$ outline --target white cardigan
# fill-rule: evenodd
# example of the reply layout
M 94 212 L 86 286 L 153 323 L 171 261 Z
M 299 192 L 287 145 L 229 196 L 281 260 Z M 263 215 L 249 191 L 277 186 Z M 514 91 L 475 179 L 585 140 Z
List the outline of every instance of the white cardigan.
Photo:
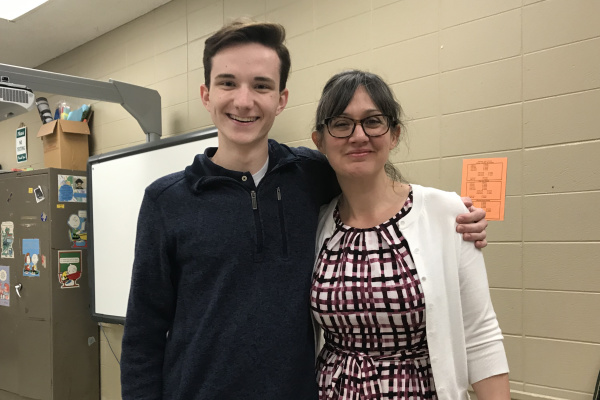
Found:
M 413 202 L 411 211 L 399 221 L 399 227 L 408 243 L 421 283 L 425 298 L 426 310 L 426 331 L 431 362 L 438 398 L 442 400 L 468 399 L 468 385 L 489 377 L 508 372 L 508 365 L 502 341 L 503 339 L 490 298 L 487 277 L 482 253 L 470 242 L 463 241 L 461 235 L 456 232 L 456 216 L 467 211 L 461 200 L 456 194 L 412 184 Z M 316 249 L 317 254 L 326 238 L 332 237 L 335 226 L 332 215 L 338 200 L 337 198 L 322 209 L 318 227 Z M 328 248 L 336 244 L 329 241 Z M 317 337 L 323 339 L 318 331 Z

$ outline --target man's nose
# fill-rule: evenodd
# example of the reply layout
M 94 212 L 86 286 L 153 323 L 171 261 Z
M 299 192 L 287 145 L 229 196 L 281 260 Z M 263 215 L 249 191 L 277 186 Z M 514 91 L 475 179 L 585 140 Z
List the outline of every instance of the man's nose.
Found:
M 234 99 L 234 104 L 236 107 L 243 108 L 247 108 L 251 107 L 252 103 L 252 93 L 251 91 L 248 87 L 242 86 L 237 90 L 237 92 Z

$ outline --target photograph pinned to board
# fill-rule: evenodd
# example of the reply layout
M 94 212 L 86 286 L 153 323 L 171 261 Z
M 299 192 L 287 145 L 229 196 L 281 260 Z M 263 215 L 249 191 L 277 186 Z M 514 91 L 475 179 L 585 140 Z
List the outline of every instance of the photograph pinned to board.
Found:
M 14 223 L 10 221 L 5 221 L 0 224 L 1 236 L 1 258 L 14 258 L 14 251 L 13 247 L 14 239 Z
M 58 253 L 59 266 L 58 271 L 58 278 L 61 289 L 70 288 L 79 288 L 77 281 L 82 276 L 82 254 L 81 250 L 74 250 L 64 251 L 59 250 Z
M 69 226 L 69 239 L 71 243 L 71 248 L 87 248 L 87 232 L 86 228 L 87 212 L 86 210 L 79 210 L 77 214 L 71 214 L 66 224 Z
M 10 271 L 9 266 L 4 266 L 0 265 L 0 306 L 10 306 Z
M 44 200 L 45 198 L 42 188 L 38 184 L 38 187 L 33 190 L 36 199 L 36 203 L 38 203 Z
M 22 239 L 22 254 L 24 255 L 24 259 L 23 276 L 32 277 L 39 277 L 40 272 L 38 267 L 39 257 L 39 239 Z
M 83 176 L 65 175 L 58 175 L 58 202 L 87 202 L 87 177 Z

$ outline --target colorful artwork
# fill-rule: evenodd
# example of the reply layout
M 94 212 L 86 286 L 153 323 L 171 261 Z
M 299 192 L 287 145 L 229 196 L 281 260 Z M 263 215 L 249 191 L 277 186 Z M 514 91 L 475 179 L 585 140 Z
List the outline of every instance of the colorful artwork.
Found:
M 77 215 L 73 214 L 69 217 L 67 223 L 69 227 L 69 239 L 71 243 L 72 248 L 87 248 L 87 233 L 86 229 L 87 211 L 83 210 L 79 210 Z
M 24 261 L 23 276 L 34 277 L 39 277 L 40 272 L 38 267 L 39 257 L 39 239 L 23 239 L 22 244 L 22 253 L 24 256 Z
M 13 248 L 14 238 L 14 222 L 2 222 L 0 226 L 1 234 L 1 258 L 14 258 L 14 252 Z
M 0 266 L 0 306 L 10 306 L 10 271 L 8 266 Z
M 87 202 L 87 177 L 83 176 L 62 175 L 58 175 L 58 202 Z
M 58 260 L 59 264 L 58 273 L 58 279 L 62 289 L 67 288 L 78 288 L 80 285 L 76 282 L 82 277 L 82 252 L 79 250 L 74 250 L 70 251 L 58 251 Z

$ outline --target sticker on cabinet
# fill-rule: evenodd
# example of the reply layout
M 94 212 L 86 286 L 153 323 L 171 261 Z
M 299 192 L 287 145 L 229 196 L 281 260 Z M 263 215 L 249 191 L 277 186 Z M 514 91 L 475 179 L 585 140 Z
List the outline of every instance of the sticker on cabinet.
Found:
M 58 202 L 87 202 L 87 192 L 86 185 L 87 177 L 83 176 L 63 175 L 58 175 Z
M 78 249 L 73 251 L 58 251 L 58 259 L 59 263 L 58 274 L 58 279 L 62 289 L 67 288 L 77 288 L 80 286 L 77 282 L 80 277 L 81 279 L 82 271 L 82 252 Z
M 1 223 L 0 227 L 1 231 L 1 258 L 14 258 L 14 251 L 13 247 L 14 239 L 14 222 L 6 221 Z
M 0 306 L 10 306 L 10 271 L 8 266 L 0 266 Z
M 38 267 L 39 257 L 39 239 L 23 239 L 22 244 L 22 254 L 24 255 L 24 259 L 23 276 L 34 277 L 39 277 L 40 272 Z
M 86 229 L 87 211 L 85 210 L 79 210 L 77 214 L 71 214 L 67 222 L 69 229 L 69 239 L 71 243 L 72 248 L 87 248 L 87 233 Z

